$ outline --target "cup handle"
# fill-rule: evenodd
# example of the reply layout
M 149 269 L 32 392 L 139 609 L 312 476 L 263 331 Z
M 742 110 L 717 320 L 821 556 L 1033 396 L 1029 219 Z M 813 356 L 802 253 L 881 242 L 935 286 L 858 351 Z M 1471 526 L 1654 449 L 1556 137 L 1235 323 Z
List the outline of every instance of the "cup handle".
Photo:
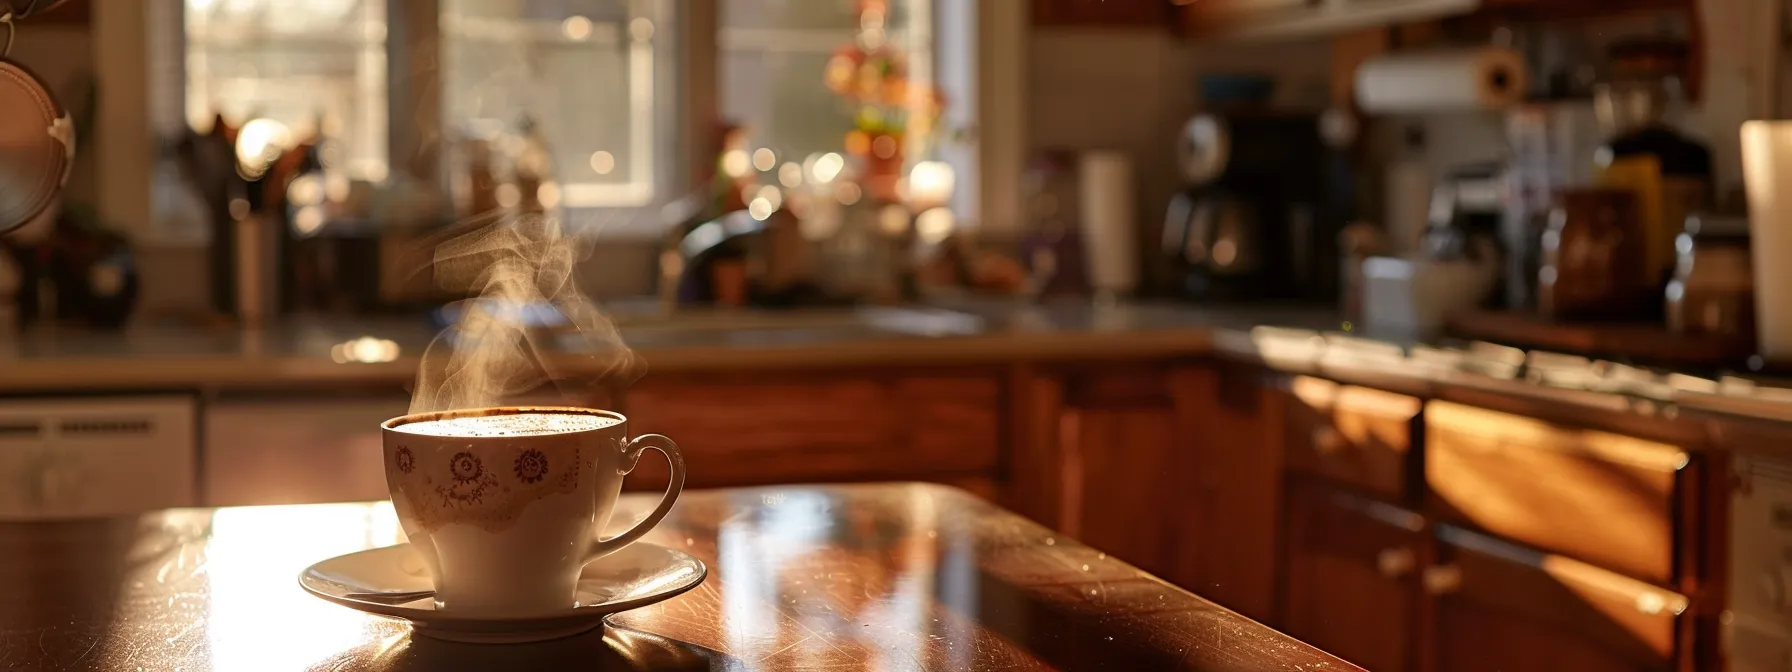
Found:
M 623 449 L 623 467 L 620 473 L 627 475 L 633 471 L 643 453 L 650 448 L 660 451 L 668 460 L 671 472 L 668 487 L 660 502 L 652 513 L 627 531 L 613 537 L 595 540 L 585 555 L 585 562 L 589 562 L 614 552 L 635 541 L 656 526 L 668 513 L 681 493 L 686 476 L 685 464 L 681 453 L 675 442 L 666 436 L 655 434 L 646 434 L 634 438 Z

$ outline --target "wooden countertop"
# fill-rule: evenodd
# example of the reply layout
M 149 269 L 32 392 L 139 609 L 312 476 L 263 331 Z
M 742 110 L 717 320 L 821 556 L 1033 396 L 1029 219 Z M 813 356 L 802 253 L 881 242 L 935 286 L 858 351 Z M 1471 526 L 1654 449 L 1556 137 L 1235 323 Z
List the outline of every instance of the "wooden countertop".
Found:
M 1109 361 L 1216 357 L 1256 363 L 1278 372 L 1316 376 L 1419 396 L 1505 406 L 1517 412 L 1600 415 L 1619 430 L 1636 422 L 1661 424 L 1683 416 L 1714 422 L 1742 419 L 1792 440 L 1792 384 L 1781 387 L 1704 371 L 1694 375 L 1478 343 L 1433 344 L 1377 340 L 1346 333 L 1337 318 L 1324 309 L 1292 307 L 1223 307 L 1159 304 L 1120 305 L 983 303 L 857 322 L 760 313 L 753 328 L 622 326 L 622 338 L 645 363 L 645 374 L 733 371 Z M 423 319 L 296 319 L 255 331 L 150 325 L 119 333 L 33 332 L 0 344 L 0 395 L 149 390 L 286 390 L 351 386 L 408 387 L 435 332 Z M 568 375 L 604 370 L 613 360 L 609 354 L 562 348 L 549 352 L 554 368 Z M 341 357 L 358 342 L 378 357 Z M 1676 428 L 1657 438 L 1677 440 L 1688 434 Z M 1734 443 L 1700 438 L 1698 445 Z
M 775 317 L 761 316 L 755 328 L 622 327 L 622 337 L 653 373 L 803 367 L 841 367 L 1169 357 L 1207 354 L 1214 329 L 1246 329 L 1258 323 L 1299 324 L 1319 329 L 1336 323 L 1322 311 L 1301 308 L 1235 311 L 1160 305 L 1126 305 L 1102 308 L 1083 304 L 1044 306 L 997 304 L 959 311 L 913 311 L 860 322 L 824 321 L 793 316 L 781 327 Z M 409 383 L 416 374 L 421 355 L 437 334 L 423 319 L 294 319 L 257 330 L 170 325 L 137 326 L 122 332 L 36 331 L 14 341 L 0 341 L 0 393 Z M 608 365 L 609 354 L 561 348 L 549 353 L 555 368 L 570 373 Z M 366 361 L 344 361 L 339 348 L 363 340 L 374 342 Z
M 389 503 L 171 510 L 131 518 L 0 524 L 0 591 L 9 597 L 0 612 L 0 664 L 27 669 L 322 669 L 339 670 L 530 669 L 1033 670 L 1352 670 L 1356 667 L 958 490 L 929 485 L 887 484 L 689 492 L 647 540 L 688 550 L 712 568 L 705 584 L 668 602 L 614 616 L 605 629 L 562 640 L 529 645 L 464 645 L 413 637 L 407 625 L 320 601 L 300 590 L 294 577 L 307 565 L 330 556 L 397 542 L 396 522 Z M 650 499 L 625 495 L 617 519 L 631 521 L 652 506 Z

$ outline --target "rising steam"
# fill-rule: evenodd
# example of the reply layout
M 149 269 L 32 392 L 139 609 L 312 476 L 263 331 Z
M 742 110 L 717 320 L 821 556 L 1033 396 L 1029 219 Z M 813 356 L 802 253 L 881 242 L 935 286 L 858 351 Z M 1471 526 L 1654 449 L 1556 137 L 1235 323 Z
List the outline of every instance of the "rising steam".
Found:
M 414 413 L 500 405 L 552 383 L 571 401 L 583 392 L 633 382 L 645 368 L 623 341 L 613 323 L 581 292 L 573 278 L 575 267 L 589 255 L 588 243 L 562 231 L 559 220 L 546 214 L 523 214 L 480 224 L 437 245 L 432 268 L 436 282 L 448 291 L 475 297 L 462 302 L 457 322 L 436 337 L 423 356 L 409 410 Z M 556 324 L 531 326 L 531 316 L 549 315 Z

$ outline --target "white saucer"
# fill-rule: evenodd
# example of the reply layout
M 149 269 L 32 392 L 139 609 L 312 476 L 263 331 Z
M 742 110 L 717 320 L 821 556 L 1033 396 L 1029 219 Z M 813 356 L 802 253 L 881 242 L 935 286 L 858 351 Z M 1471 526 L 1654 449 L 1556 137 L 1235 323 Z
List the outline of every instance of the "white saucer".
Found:
M 398 605 L 354 598 L 353 594 L 428 591 L 432 586 L 422 561 L 408 543 L 337 556 L 312 565 L 299 576 L 300 587 L 322 599 L 361 611 L 410 621 L 415 633 L 442 640 L 473 643 L 519 643 L 553 639 L 585 632 L 601 625 L 605 616 L 659 602 L 693 589 L 707 577 L 707 567 L 699 560 L 681 551 L 645 542 L 637 542 L 586 566 L 581 575 L 575 602 L 564 609 L 522 617 L 476 618 L 436 610 L 431 596 Z

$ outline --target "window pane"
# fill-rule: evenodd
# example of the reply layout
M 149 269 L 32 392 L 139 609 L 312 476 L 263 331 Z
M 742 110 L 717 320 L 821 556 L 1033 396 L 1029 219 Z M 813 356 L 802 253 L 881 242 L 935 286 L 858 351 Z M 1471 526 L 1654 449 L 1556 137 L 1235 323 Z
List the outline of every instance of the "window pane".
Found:
M 195 128 L 208 128 L 218 112 L 237 125 L 251 118 L 270 118 L 286 124 L 298 138 L 313 134 L 320 119 L 326 134 L 343 140 L 348 156 L 347 172 L 356 178 L 383 179 L 387 172 L 385 8 L 384 0 L 315 0 L 301 3 L 281 0 L 186 0 L 187 62 L 187 115 Z
M 442 114 L 450 132 L 467 138 L 517 132 L 526 123 L 536 124 L 554 152 L 555 176 L 563 188 L 565 205 L 582 207 L 643 205 L 654 199 L 655 143 L 654 32 L 653 0 L 442 0 Z
M 829 60 L 836 51 L 853 45 L 861 36 L 860 10 L 864 0 L 722 0 L 720 47 L 723 115 L 748 127 L 749 143 L 756 147 L 769 147 L 782 157 L 797 159 L 813 153 L 841 151 L 847 134 L 854 128 L 855 106 L 829 90 L 824 77 Z M 925 0 L 890 0 L 884 25 L 889 43 L 912 54 L 932 48 L 924 39 L 928 31 L 915 24 L 912 2 Z M 911 74 L 921 83 L 929 80 L 926 72 L 915 72 L 912 66 L 928 60 L 911 58 Z

